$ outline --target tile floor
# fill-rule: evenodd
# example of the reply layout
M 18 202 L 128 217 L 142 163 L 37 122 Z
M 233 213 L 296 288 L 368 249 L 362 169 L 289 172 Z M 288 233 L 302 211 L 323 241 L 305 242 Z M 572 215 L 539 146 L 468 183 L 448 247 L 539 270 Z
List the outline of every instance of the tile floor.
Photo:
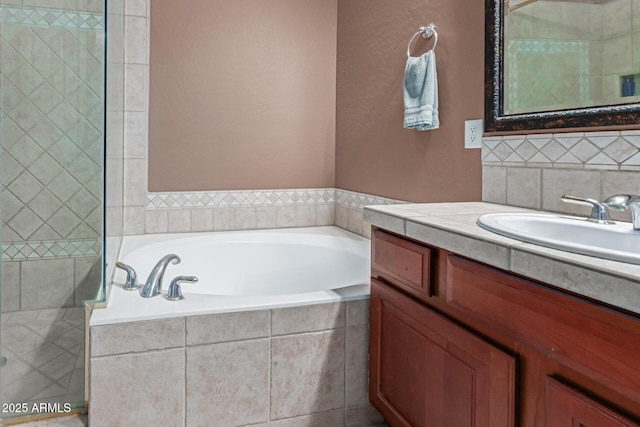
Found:
M 0 369 L 0 403 L 27 403 L 30 408 L 35 403 L 60 403 L 81 404 L 84 399 L 84 333 L 85 313 L 84 306 L 71 308 L 48 309 L 3 313 L 0 322 L 0 355 L 8 359 L 6 365 Z M 8 413 L 2 413 L 0 417 L 6 417 Z

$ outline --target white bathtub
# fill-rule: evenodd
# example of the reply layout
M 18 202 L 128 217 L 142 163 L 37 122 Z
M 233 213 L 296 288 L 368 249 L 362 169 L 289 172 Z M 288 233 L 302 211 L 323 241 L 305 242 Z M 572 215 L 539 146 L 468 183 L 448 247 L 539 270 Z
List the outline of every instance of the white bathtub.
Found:
M 170 253 L 177 254 L 181 259 L 181 263 L 168 265 L 162 284 L 165 293 L 172 278 L 182 275 L 199 277 L 198 283 L 182 283 L 183 300 L 169 301 L 162 297 L 142 298 L 137 291 L 126 291 L 121 288 L 125 278 L 124 272 L 118 271 L 110 290 L 106 308 L 94 310 L 90 324 L 98 325 L 190 315 L 263 309 L 369 298 L 370 241 L 336 227 L 314 227 L 307 228 L 151 235 L 124 237 L 119 260 L 133 267 L 137 272 L 139 281 L 143 283 L 152 268 L 161 257 Z

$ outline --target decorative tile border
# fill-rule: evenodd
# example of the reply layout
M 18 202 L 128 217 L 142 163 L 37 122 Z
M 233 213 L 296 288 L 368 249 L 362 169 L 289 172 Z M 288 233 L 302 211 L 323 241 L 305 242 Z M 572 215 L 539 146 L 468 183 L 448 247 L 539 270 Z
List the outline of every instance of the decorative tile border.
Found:
M 361 209 L 365 206 L 370 205 L 384 205 L 406 203 L 408 203 L 403 201 L 362 193 L 339 189 L 335 189 L 336 195 L 336 205 L 352 208 Z
M 21 242 L 14 242 L 0 245 L 1 259 L 5 261 L 31 260 L 73 257 L 98 256 L 102 251 L 102 244 L 101 240 L 93 239 L 79 239 L 77 240 L 39 241 Z
M 335 192 L 333 188 L 323 189 L 301 189 L 279 190 L 254 190 L 232 191 L 195 192 L 148 193 L 146 210 L 161 209 L 219 208 L 230 207 L 248 207 L 322 204 L 333 203 L 335 198 Z
M 611 131 L 605 132 L 543 134 L 514 135 L 483 138 L 482 147 L 482 164 L 489 166 L 517 166 L 548 167 L 615 170 L 638 170 L 640 166 L 640 131 Z
M 402 203 L 401 201 L 367 194 L 332 188 L 323 188 L 319 189 L 254 190 L 232 191 L 196 192 L 147 193 L 146 210 L 169 209 L 214 208 L 235 207 L 253 207 L 328 204 L 334 203 L 351 208 L 361 208 L 366 205 L 374 205 Z
M 3 16 L 3 21 L 10 24 L 14 23 L 18 24 L 49 28 L 86 29 L 103 31 L 105 22 L 103 15 L 85 12 L 73 12 L 60 10 L 42 9 L 17 8 L 12 7 L 0 8 L 0 12 Z

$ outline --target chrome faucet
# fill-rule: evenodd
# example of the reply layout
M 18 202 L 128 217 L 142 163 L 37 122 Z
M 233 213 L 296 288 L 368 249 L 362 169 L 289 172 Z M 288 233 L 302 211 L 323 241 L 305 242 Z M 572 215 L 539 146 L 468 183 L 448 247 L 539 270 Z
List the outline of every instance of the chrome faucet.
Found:
M 589 219 L 587 218 L 588 221 L 600 224 L 614 224 L 614 221 L 610 220 L 608 212 L 606 203 L 601 203 L 596 200 L 588 198 L 584 198 L 565 194 L 560 197 L 561 201 L 568 203 L 576 204 L 581 205 L 588 206 L 592 208 Z
M 635 230 L 640 230 L 640 196 L 628 194 L 621 194 L 619 195 L 615 195 L 610 197 L 603 202 L 604 205 L 611 209 L 619 211 L 624 211 L 630 208 L 631 209 L 633 228 Z
M 162 290 L 162 282 L 165 271 L 169 263 L 176 264 L 180 263 L 181 261 L 180 257 L 175 254 L 170 254 L 161 258 L 154 267 L 148 277 L 144 285 L 140 290 L 140 294 L 142 297 L 149 298 L 161 294 Z

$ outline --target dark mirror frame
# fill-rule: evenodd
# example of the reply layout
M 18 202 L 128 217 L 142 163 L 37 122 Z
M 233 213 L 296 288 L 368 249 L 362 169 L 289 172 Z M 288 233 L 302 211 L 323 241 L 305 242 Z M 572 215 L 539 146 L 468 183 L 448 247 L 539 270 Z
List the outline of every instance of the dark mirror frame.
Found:
M 631 103 L 615 105 L 528 113 L 522 114 L 504 114 L 504 64 L 503 60 L 504 42 L 504 7 L 503 0 L 485 0 L 485 98 L 484 129 L 487 133 L 492 132 L 517 133 L 518 131 L 547 130 L 566 131 L 592 127 L 625 126 L 640 124 L 640 103 Z

